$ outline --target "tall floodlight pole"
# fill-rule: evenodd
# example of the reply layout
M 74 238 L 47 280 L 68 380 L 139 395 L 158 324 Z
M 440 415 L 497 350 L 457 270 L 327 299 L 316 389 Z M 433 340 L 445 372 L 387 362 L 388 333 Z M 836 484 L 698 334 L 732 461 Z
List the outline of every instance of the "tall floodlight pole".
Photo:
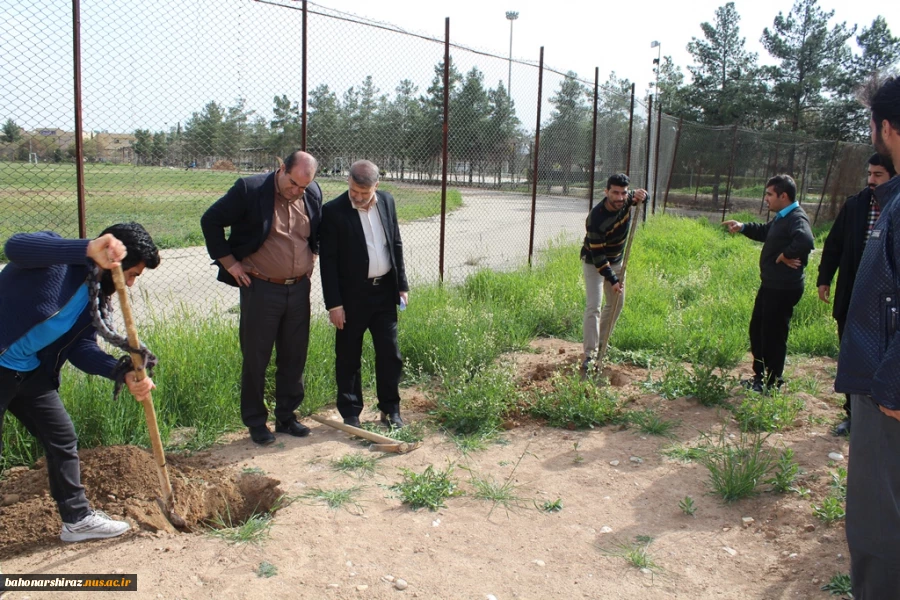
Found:
M 506 17 L 510 22 L 510 39 L 509 58 L 508 79 L 507 92 L 511 100 L 511 70 L 512 58 L 513 36 L 513 22 L 519 17 L 519 13 L 516 11 L 506 11 Z
M 651 42 L 651 48 L 658 48 L 658 57 L 652 62 L 656 65 L 656 69 L 655 93 L 657 97 L 657 101 L 659 101 L 659 87 L 658 89 L 659 74 L 661 67 L 661 43 L 655 40 Z

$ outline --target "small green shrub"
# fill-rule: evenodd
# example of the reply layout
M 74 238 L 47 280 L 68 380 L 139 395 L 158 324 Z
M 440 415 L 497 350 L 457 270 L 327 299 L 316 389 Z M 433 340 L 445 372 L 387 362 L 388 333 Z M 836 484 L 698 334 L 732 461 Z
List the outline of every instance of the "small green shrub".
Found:
M 535 390 L 529 408 L 530 414 L 546 419 L 550 425 L 555 427 L 586 428 L 603 425 L 609 423 L 618 417 L 620 411 L 618 398 L 605 387 L 598 386 L 588 380 L 584 380 L 575 372 L 555 373 L 550 380 L 552 391 Z
M 774 491 L 778 493 L 786 493 L 792 489 L 800 473 L 800 467 L 793 460 L 794 454 L 793 450 L 789 448 L 785 448 L 781 453 L 777 461 L 774 466 L 774 472 L 773 476 L 769 481 Z
M 826 496 L 820 505 L 812 505 L 813 514 L 825 523 L 830 524 L 843 519 L 845 515 L 844 503 L 838 498 L 834 496 Z
M 730 443 L 723 428 L 716 443 L 709 446 L 701 461 L 710 473 L 710 484 L 715 494 L 730 502 L 757 494 L 760 485 L 774 468 L 774 460 L 771 451 L 765 443 L 766 438 L 758 434 L 751 436 L 742 433 L 734 443 Z
M 826 591 L 835 596 L 847 596 L 852 597 L 852 588 L 850 574 L 834 574 L 828 582 L 821 587 L 822 591 Z
M 735 415 L 743 432 L 768 432 L 781 431 L 792 426 L 798 415 L 805 407 L 805 402 L 800 398 L 792 395 L 776 392 L 769 396 L 749 393 L 735 411 Z
M 518 396 L 510 364 L 503 365 L 492 365 L 476 370 L 467 378 L 455 378 L 444 382 L 444 389 L 437 397 L 437 406 L 434 412 L 435 419 L 445 428 L 458 435 L 466 435 L 492 433 L 500 428 L 504 416 L 516 403 Z
M 434 511 L 445 506 L 444 500 L 450 497 L 460 495 L 457 482 L 452 476 L 454 465 L 450 464 L 444 471 L 435 471 L 433 465 L 429 465 L 423 473 L 416 473 L 408 469 L 401 469 L 403 480 L 390 488 L 398 492 L 403 503 L 407 504 L 414 510 L 425 508 Z
M 693 500 L 690 496 L 686 496 L 684 499 L 679 502 L 679 507 L 685 514 L 690 516 L 694 516 L 696 511 L 696 506 Z
M 649 435 L 654 435 L 664 437 L 673 437 L 675 428 L 681 423 L 676 420 L 668 420 L 661 417 L 656 411 L 650 410 L 645 410 L 641 411 L 630 411 L 625 414 L 625 420 L 630 423 L 634 424 L 640 431 Z

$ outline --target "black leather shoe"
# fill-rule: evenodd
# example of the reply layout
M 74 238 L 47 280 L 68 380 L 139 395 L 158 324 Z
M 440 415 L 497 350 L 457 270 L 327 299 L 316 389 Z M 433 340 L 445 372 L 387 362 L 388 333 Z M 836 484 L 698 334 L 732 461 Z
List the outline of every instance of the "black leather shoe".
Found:
M 274 443 L 275 437 L 265 424 L 264 425 L 248 427 L 251 439 L 254 443 L 265 446 Z
M 835 427 L 834 431 L 834 435 L 839 436 L 849 436 L 850 432 L 851 423 L 850 419 L 845 420 Z
M 404 427 L 404 424 L 401 418 L 399 411 L 396 412 L 388 413 L 381 412 L 381 423 L 385 426 L 391 428 L 399 429 Z
M 275 431 L 277 433 L 285 433 L 297 437 L 305 437 L 309 435 L 310 429 L 296 420 L 294 420 L 286 423 L 276 422 Z
M 360 419 L 356 415 L 351 417 L 347 417 L 343 419 L 344 424 L 355 427 L 360 428 L 361 424 Z

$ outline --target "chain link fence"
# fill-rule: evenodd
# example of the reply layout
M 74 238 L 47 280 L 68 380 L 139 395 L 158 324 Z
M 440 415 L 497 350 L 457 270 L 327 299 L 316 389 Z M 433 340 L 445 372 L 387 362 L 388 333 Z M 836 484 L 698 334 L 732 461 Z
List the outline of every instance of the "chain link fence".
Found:
M 164 266 L 141 277 L 132 293 L 137 312 L 173 316 L 182 305 L 197 311 L 226 311 L 238 304 L 237 290 L 216 282 L 199 226 L 200 215 L 241 176 L 273 170 L 293 150 L 305 147 L 320 160 L 319 181 L 327 201 L 345 191 L 349 164 L 363 157 L 382 169 L 382 187 L 396 197 L 411 282 L 459 281 L 479 267 L 505 269 L 520 266 L 553 240 L 580 240 L 588 207 L 602 200 L 607 176 L 628 171 L 634 186 L 649 189 L 648 218 L 665 211 L 679 214 L 716 216 L 738 211 L 764 212 L 761 201 L 765 179 L 777 172 L 793 173 L 801 187 L 801 200 L 820 221 L 832 218 L 844 197 L 863 187 L 867 146 L 809 140 L 787 134 L 712 127 L 680 121 L 634 95 L 633 86 L 613 78 L 604 83 L 544 65 L 542 57 L 514 60 L 312 4 L 288 0 L 192 0 L 130 4 L 100 1 L 81 6 L 78 53 L 71 1 L 36 0 L 9 8 L 5 56 L 0 66 L 0 118 L 6 119 L 0 138 L 0 242 L 16 232 L 52 229 L 65 236 L 95 236 L 108 225 L 127 220 L 142 222 L 163 250 Z M 77 159 L 79 138 L 83 157 L 84 197 L 79 200 Z M 81 63 L 81 102 L 74 101 L 75 55 Z M 313 282 L 314 306 L 322 304 L 317 276 Z M 450 56 L 449 76 L 445 79 L 445 54 Z M 449 118 L 444 122 L 446 86 Z

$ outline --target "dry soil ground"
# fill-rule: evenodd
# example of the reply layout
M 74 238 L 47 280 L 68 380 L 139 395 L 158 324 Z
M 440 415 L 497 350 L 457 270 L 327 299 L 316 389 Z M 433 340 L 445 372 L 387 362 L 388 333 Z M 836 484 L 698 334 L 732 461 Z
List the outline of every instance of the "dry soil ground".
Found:
M 178 533 L 168 527 L 153 502 L 158 486 L 150 454 L 132 447 L 83 451 L 85 486 L 94 505 L 133 522 L 134 531 L 118 539 L 69 545 L 58 541 L 59 521 L 49 496 L 43 466 L 10 472 L 0 484 L 0 564 L 4 573 L 137 573 L 139 591 L 104 593 L 103 598 L 153 599 L 290 598 L 355 599 L 419 598 L 424 599 L 733 599 L 829 598 L 820 588 L 832 575 L 849 571 L 843 524 L 825 525 L 811 511 L 828 493 L 835 465 L 828 453 L 848 454 L 847 442 L 829 433 L 841 402 L 831 391 L 834 361 L 815 359 L 789 364 L 788 374 L 822 382 L 818 394 L 804 396 L 806 407 L 793 427 L 766 442 L 792 448 L 804 472 L 801 483 L 811 495 L 764 493 L 729 505 L 709 493 L 708 472 L 701 464 L 667 459 L 660 451 L 674 444 L 697 445 L 703 432 L 739 431 L 728 410 L 704 407 L 690 399 L 664 400 L 641 387 L 648 371 L 629 365 L 612 365 L 610 382 L 633 408 L 653 408 L 679 423 L 673 440 L 644 434 L 634 429 L 613 426 L 581 431 L 550 428 L 526 419 L 511 423 L 498 442 L 466 455 L 443 433 L 431 433 L 414 453 L 383 456 L 374 475 L 360 479 L 334 470 L 330 461 L 366 448 L 337 430 L 309 421 L 314 433 L 304 440 L 279 435 L 276 445 L 258 448 L 243 433 L 227 436 L 221 444 L 192 456 L 170 458 L 180 512 L 192 523 L 227 506 L 235 518 L 282 493 L 295 498 L 315 488 L 332 489 L 360 486 L 356 502 L 336 511 L 315 500 L 297 499 L 276 512 L 269 538 L 261 544 L 233 544 L 202 532 Z M 437 512 L 409 510 L 388 487 L 401 480 L 401 467 L 421 472 L 430 464 L 441 470 L 453 462 L 462 490 L 470 492 L 472 475 L 510 483 L 519 499 L 509 509 L 466 495 L 452 498 Z M 514 355 L 523 388 L 544 385 L 551 374 L 576 362 L 579 345 L 551 339 L 535 341 L 532 351 Z M 642 572 L 621 556 L 639 535 L 651 540 L 646 551 L 656 567 Z M 409 422 L 427 418 L 428 400 L 417 390 L 406 390 L 405 416 Z M 73 592 L 13 592 L 3 600 L 85 597 Z M 687 495 L 694 499 L 696 514 L 688 517 L 678 506 Z M 563 510 L 547 514 L 536 507 L 559 499 Z M 261 563 L 272 564 L 278 573 L 268 578 L 258 575 Z M 399 591 L 390 579 L 403 578 L 409 587 Z

